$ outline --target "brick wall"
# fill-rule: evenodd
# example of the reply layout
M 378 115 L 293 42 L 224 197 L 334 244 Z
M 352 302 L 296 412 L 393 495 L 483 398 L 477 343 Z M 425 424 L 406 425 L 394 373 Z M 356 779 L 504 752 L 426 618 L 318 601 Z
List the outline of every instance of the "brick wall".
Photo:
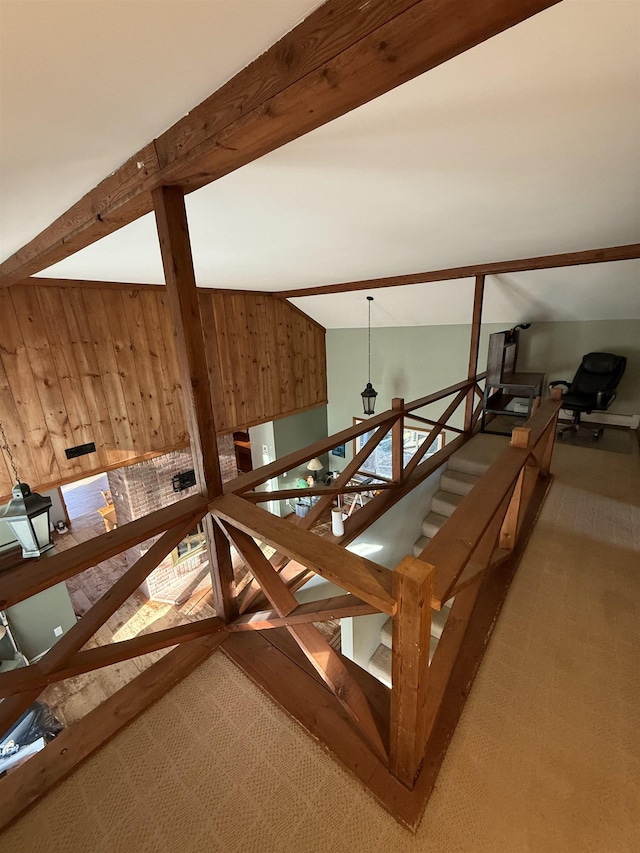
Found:
M 112 471 L 107 474 L 119 525 L 124 524 L 197 493 L 197 487 L 191 487 L 180 492 L 173 492 L 172 477 L 194 467 L 189 448 L 176 451 Z M 183 558 L 175 566 L 172 555 L 168 556 L 149 576 L 141 588 L 149 598 L 170 603 L 177 603 L 211 586 L 205 550 Z M 234 445 L 232 436 L 224 436 L 217 439 L 223 482 L 237 476 Z M 132 564 L 151 547 L 158 537 L 130 549 L 127 553 L 128 565 Z

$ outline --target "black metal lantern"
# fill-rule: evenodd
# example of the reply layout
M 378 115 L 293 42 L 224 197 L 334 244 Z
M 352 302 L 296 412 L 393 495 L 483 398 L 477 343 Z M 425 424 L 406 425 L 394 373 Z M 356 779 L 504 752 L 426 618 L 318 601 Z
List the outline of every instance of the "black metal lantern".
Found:
M 0 514 L 0 520 L 5 521 L 22 547 L 23 558 L 39 557 L 46 551 L 53 547 L 50 530 L 50 511 L 52 503 L 51 499 L 32 492 L 30 486 L 21 482 L 17 470 L 4 429 L 0 420 L 0 437 L 2 441 L 0 446 L 5 453 L 10 463 L 17 483 L 12 490 L 12 499 L 4 510 Z
M 363 410 L 365 415 L 370 415 L 374 414 L 375 406 L 375 402 L 377 394 L 371 383 L 371 303 L 373 300 L 373 296 L 366 296 L 369 303 L 368 320 L 368 381 L 365 388 L 361 394 L 363 405 Z
M 374 414 L 376 396 L 377 398 L 377 393 L 369 381 L 361 394 L 363 405 L 363 410 L 365 415 L 370 415 Z
M 50 511 L 52 503 L 51 498 L 42 496 L 37 493 L 33 493 L 27 484 L 18 482 L 12 490 L 12 499 L 0 518 L 8 524 L 22 548 L 23 558 L 39 557 L 46 551 L 53 547 L 50 530 Z

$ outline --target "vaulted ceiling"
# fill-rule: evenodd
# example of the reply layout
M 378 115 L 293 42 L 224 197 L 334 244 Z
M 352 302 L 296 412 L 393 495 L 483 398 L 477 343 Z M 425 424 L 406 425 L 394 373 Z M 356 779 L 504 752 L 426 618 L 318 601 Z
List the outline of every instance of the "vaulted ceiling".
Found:
M 276 290 L 640 242 L 640 4 L 635 0 L 566 0 L 358 109 L 187 196 L 197 277 L 201 286 Z M 2 0 L 1 196 L 0 231 L 2 260 L 13 253 L 110 172 L 237 72 L 319 4 L 307 0 L 208 2 L 161 0 L 29 2 Z M 640 260 L 490 277 L 484 319 L 497 322 L 640 318 Z M 50 277 L 161 283 L 162 271 L 153 217 L 146 216 L 41 273 Z M 472 286 L 471 280 L 376 291 L 377 325 L 401 325 L 469 322 Z M 367 323 L 363 293 L 294 300 L 327 327 L 356 326 Z

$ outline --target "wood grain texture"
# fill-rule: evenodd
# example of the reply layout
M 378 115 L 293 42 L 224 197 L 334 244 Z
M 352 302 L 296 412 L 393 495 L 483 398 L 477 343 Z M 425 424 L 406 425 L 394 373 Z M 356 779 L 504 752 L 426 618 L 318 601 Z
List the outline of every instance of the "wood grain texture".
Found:
M 471 380 L 475 378 L 477 371 L 478 354 L 479 348 L 485 280 L 485 275 L 477 275 L 475 279 L 471 334 L 470 351 L 468 373 L 468 378 Z M 475 389 L 471 388 L 468 393 L 465 410 L 464 430 L 469 433 L 472 429 L 473 423 Z
M 304 624 L 287 625 L 287 629 L 316 671 L 331 690 L 379 757 L 385 762 L 387 757 L 387 734 L 374 714 L 365 694 L 337 653 L 313 624 Z M 224 525 L 225 530 L 258 581 L 267 597 L 279 616 L 286 617 L 298 608 L 298 601 L 264 555 L 253 538 L 230 525 Z
M 426 715 L 426 705 L 428 693 L 431 622 L 431 600 L 433 592 L 435 571 L 433 566 L 411 557 L 407 557 L 394 568 L 394 595 L 398 603 L 398 610 L 393 619 L 391 716 L 390 739 L 390 770 L 405 786 L 412 788 L 422 762 L 427 740 Z
M 75 282 L 56 287 L 53 279 L 42 285 L 35 281 L 0 291 L 0 311 L 3 318 L 0 348 L 0 414 L 20 476 L 34 488 L 42 490 L 182 447 L 188 443 L 174 332 L 164 288 Z M 198 290 L 198 303 L 205 335 L 206 371 L 203 387 L 210 391 L 218 419 L 216 426 L 218 434 L 268 421 L 327 402 L 325 330 L 285 301 L 263 294 L 231 294 Z M 13 478 L 3 453 L 0 465 L 0 502 L 9 499 Z M 68 461 L 65 448 L 94 441 L 96 452 Z M 293 374 L 304 363 L 308 372 L 306 381 L 297 381 Z
M 194 190 L 313 130 L 551 6 L 560 0 L 477 0 L 473 4 L 460 0 L 330 0 L 198 107 L 142 149 L 25 246 L 0 265 L 0 284 L 12 284 L 70 255 L 152 210 L 151 192 L 164 184 L 174 184 Z
M 68 661 L 77 652 L 140 585 L 143 581 L 160 562 L 184 537 L 201 516 L 200 512 L 181 524 L 166 531 L 136 563 L 128 569 L 116 583 L 84 614 L 83 618 L 75 623 L 46 653 L 38 663 L 39 670 L 46 674 L 53 672 Z M 37 687 L 22 693 L 16 694 L 0 702 L 0 737 L 4 737 L 10 727 L 29 707 L 40 695 L 41 688 Z
M 37 688 L 42 689 L 49 684 L 86 673 L 159 650 L 223 631 L 226 626 L 217 616 L 139 635 L 130 639 L 112 642 L 79 651 L 61 667 L 51 672 L 44 672 L 38 664 L 0 674 L 0 698 Z
M 337 546 L 323 538 L 301 529 L 233 495 L 226 495 L 211 502 L 210 509 L 214 516 L 232 525 L 250 536 L 254 536 L 348 591 L 390 615 L 395 612 L 396 606 L 392 593 L 392 572 L 375 563 Z
M 278 295 L 282 298 L 292 298 L 340 293 L 454 280 L 527 271 L 636 259 L 640 257 L 640 243 L 634 243 L 551 255 L 501 261 L 399 275 L 365 280 L 324 285 L 280 291 Z

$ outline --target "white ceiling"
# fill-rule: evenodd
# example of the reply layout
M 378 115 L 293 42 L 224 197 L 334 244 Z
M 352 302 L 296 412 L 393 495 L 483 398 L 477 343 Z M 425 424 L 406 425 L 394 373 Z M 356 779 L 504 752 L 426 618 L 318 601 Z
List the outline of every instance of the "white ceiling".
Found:
M 640 3 L 636 0 L 567 0 L 419 78 L 187 197 L 197 280 L 204 286 L 276 290 L 628 243 L 640 242 Z M 2 0 L 2 256 L 10 254 L 139 148 L 171 124 L 311 10 L 317 3 L 234 0 L 230 2 L 54 0 L 45 3 Z M 492 322 L 556 319 L 640 318 L 640 262 L 635 261 L 490 278 L 483 318 Z M 153 217 L 144 218 L 42 273 L 49 276 L 147 282 L 163 281 Z M 377 326 L 469 322 L 471 307 L 471 281 L 374 291 Z M 295 300 L 328 328 L 367 324 L 364 293 Z

